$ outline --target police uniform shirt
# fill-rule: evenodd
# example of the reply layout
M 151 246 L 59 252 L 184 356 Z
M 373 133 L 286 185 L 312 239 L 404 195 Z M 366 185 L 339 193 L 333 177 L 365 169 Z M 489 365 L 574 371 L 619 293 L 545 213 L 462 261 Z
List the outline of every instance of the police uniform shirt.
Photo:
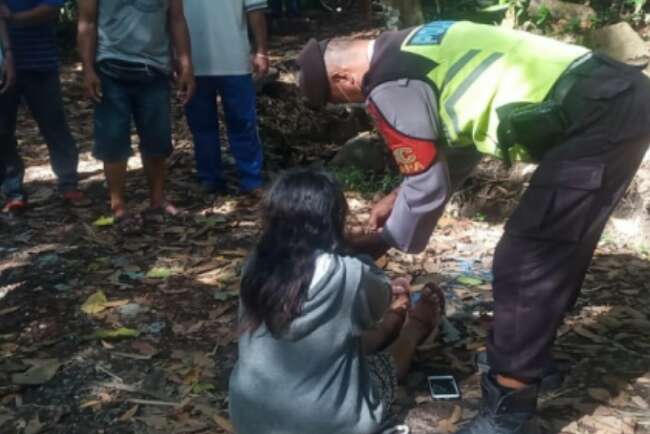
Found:
M 403 79 L 384 83 L 373 89 L 367 100 L 367 108 L 387 145 L 391 150 L 404 179 L 399 188 L 398 196 L 391 214 L 382 231 L 382 236 L 390 246 L 405 252 L 415 253 L 424 250 L 450 196 L 461 184 L 481 159 L 481 155 L 474 147 L 462 148 L 446 148 L 440 144 L 441 131 L 436 100 L 431 87 L 423 81 Z

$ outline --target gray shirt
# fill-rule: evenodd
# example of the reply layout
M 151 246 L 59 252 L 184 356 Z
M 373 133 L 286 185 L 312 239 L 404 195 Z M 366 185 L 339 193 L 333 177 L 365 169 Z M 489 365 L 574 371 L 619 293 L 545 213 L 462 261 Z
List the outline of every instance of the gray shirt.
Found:
M 184 0 L 184 7 L 185 16 L 188 24 L 191 38 L 194 71 L 196 76 L 214 76 L 245 75 L 251 73 L 251 51 L 247 21 L 247 14 L 254 11 L 264 10 L 267 6 L 267 0 Z
M 239 359 L 230 379 L 230 414 L 238 434 L 369 434 L 379 430 L 387 411 L 369 377 L 361 347 L 361 334 L 379 321 L 388 307 L 392 296 L 390 284 L 382 272 L 373 265 L 352 257 L 324 254 L 318 258 L 315 273 L 304 304 L 302 315 L 293 321 L 285 335 L 274 339 L 263 325 L 255 332 L 242 335 L 239 341 Z
M 385 140 L 409 140 L 428 141 L 437 151 L 436 158 L 432 165 L 424 171 L 415 175 L 405 176 L 400 188 L 394 208 L 382 231 L 382 236 L 391 246 L 402 251 L 414 253 L 424 250 L 445 206 L 454 190 L 459 187 L 481 159 L 481 155 L 474 147 L 460 148 L 446 148 L 441 142 L 441 130 L 438 114 L 437 100 L 430 86 L 422 81 L 401 79 L 384 83 L 373 89 L 368 98 L 368 103 L 374 105 L 381 115 L 380 122 L 394 134 Z
M 146 64 L 166 72 L 171 72 L 171 46 L 168 14 L 169 0 L 100 0 L 98 14 L 98 28 L 97 61 L 112 59 Z

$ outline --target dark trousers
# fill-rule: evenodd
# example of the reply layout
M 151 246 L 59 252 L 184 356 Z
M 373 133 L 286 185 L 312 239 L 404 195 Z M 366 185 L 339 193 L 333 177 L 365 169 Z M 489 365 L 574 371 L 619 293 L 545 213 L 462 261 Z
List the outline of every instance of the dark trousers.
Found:
M 17 114 L 20 103 L 23 98 L 31 112 L 48 147 L 52 168 L 57 177 L 60 191 L 76 190 L 78 179 L 77 167 L 78 163 L 78 153 L 76 144 L 70 132 L 65 116 L 58 71 L 46 72 L 18 71 L 16 85 L 0 97 L 0 182 L 2 182 L 2 192 L 8 197 L 17 198 L 25 196 L 23 188 L 24 165 L 17 148 L 16 133 Z
M 251 74 L 230 76 L 202 76 L 196 78 L 197 86 L 195 95 L 186 106 L 187 121 L 193 135 L 198 176 L 200 183 L 209 188 L 225 186 L 223 176 L 217 104 L 217 96 L 221 97 L 226 122 L 229 145 L 234 156 L 239 174 L 239 180 L 242 191 L 251 191 L 260 187 L 263 182 L 262 176 L 263 154 L 257 127 L 256 100 L 255 88 Z
M 564 105 L 571 122 L 568 139 L 547 154 L 534 174 L 529 187 L 507 224 L 505 232 L 496 249 L 493 264 L 494 278 L 495 318 L 488 342 L 488 354 L 492 371 L 524 380 L 537 380 L 552 366 L 551 348 L 558 329 L 567 311 L 573 307 L 595 249 L 609 217 L 621 199 L 639 167 L 650 142 L 650 81 L 631 67 L 604 58 L 596 69 L 579 80 L 567 97 Z

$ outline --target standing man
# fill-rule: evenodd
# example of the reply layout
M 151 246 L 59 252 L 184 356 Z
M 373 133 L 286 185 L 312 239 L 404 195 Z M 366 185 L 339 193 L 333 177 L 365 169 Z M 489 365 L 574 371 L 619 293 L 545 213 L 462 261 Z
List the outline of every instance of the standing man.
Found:
M 253 192 L 262 186 L 262 167 L 263 153 L 257 129 L 256 108 L 256 91 L 252 75 L 262 76 L 268 73 L 267 34 L 265 16 L 266 0 L 230 0 L 226 2 L 216 2 L 212 0 L 194 0 L 183 3 L 191 35 L 193 62 L 197 83 L 197 91 L 186 107 L 187 120 L 194 139 L 198 179 L 205 192 L 223 194 L 227 193 L 228 189 L 223 175 L 217 104 L 217 97 L 220 96 L 224 111 L 230 148 L 235 158 L 239 174 L 240 189 L 242 193 Z M 255 40 L 255 49 L 252 53 L 248 37 L 249 25 Z
M 54 25 L 65 0 L 5 0 L 0 7 L 0 16 L 8 22 L 11 42 L 8 52 L 13 53 L 17 74 L 15 86 L 0 95 L 0 146 L 6 171 L 2 187 L 2 191 L 7 199 L 2 211 L 17 211 L 27 206 L 27 197 L 23 187 L 24 165 L 17 148 L 16 131 L 17 114 L 20 103 L 23 98 L 31 112 L 47 145 L 50 156 L 52 168 L 57 177 L 59 189 L 64 200 L 69 203 L 77 204 L 82 202 L 84 196 L 78 189 L 78 150 L 67 123 L 63 105 L 59 72 L 59 62 Z
M 84 81 L 87 94 L 95 103 L 95 140 L 93 155 L 104 163 L 104 170 L 108 185 L 113 216 L 127 228 L 132 228 L 137 219 L 128 218 L 124 195 L 127 170 L 127 161 L 131 154 L 131 119 L 134 119 L 139 138 L 142 160 L 150 191 L 150 211 L 172 215 L 178 212 L 174 206 L 166 200 L 164 193 L 165 161 L 172 151 L 170 101 L 171 96 L 172 54 L 176 55 L 174 61 L 182 102 L 187 104 L 193 93 L 195 84 L 191 62 L 189 35 L 183 12 L 183 0 L 78 0 L 79 10 L 78 43 L 84 69 Z
M 15 83 L 15 64 L 7 27 L 6 21 L 4 18 L 0 18 L 0 95 L 5 94 Z M 0 185 L 3 183 L 6 175 L 7 167 L 7 159 L 5 153 L 5 149 L 0 143 Z
M 435 22 L 414 29 L 384 33 L 374 41 L 310 41 L 299 57 L 302 91 L 313 105 L 364 101 L 405 177 L 400 187 L 373 208 L 369 222 L 376 232 L 354 241 L 359 249 L 378 257 L 392 247 L 408 252 L 422 252 L 452 192 L 485 154 L 509 161 L 523 160 L 539 162 L 528 188 L 510 219 L 495 252 L 493 267 L 494 276 L 495 316 L 487 347 L 491 371 L 482 377 L 483 409 L 461 434 L 534 434 L 539 432 L 536 410 L 539 381 L 553 366 L 551 348 L 566 311 L 572 307 L 605 224 L 637 171 L 650 142 L 650 81 L 636 69 L 587 50 L 523 32 L 464 22 Z

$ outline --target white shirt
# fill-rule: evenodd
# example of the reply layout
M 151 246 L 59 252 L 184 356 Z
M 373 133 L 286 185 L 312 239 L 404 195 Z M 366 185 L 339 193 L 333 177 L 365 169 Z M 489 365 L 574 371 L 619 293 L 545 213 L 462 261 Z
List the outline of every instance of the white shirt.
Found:
M 256 10 L 266 9 L 268 0 L 186 0 L 183 2 L 185 16 L 187 21 L 191 38 L 193 65 L 196 76 L 246 75 L 251 73 L 251 62 L 250 58 L 251 46 L 248 38 L 247 13 Z

